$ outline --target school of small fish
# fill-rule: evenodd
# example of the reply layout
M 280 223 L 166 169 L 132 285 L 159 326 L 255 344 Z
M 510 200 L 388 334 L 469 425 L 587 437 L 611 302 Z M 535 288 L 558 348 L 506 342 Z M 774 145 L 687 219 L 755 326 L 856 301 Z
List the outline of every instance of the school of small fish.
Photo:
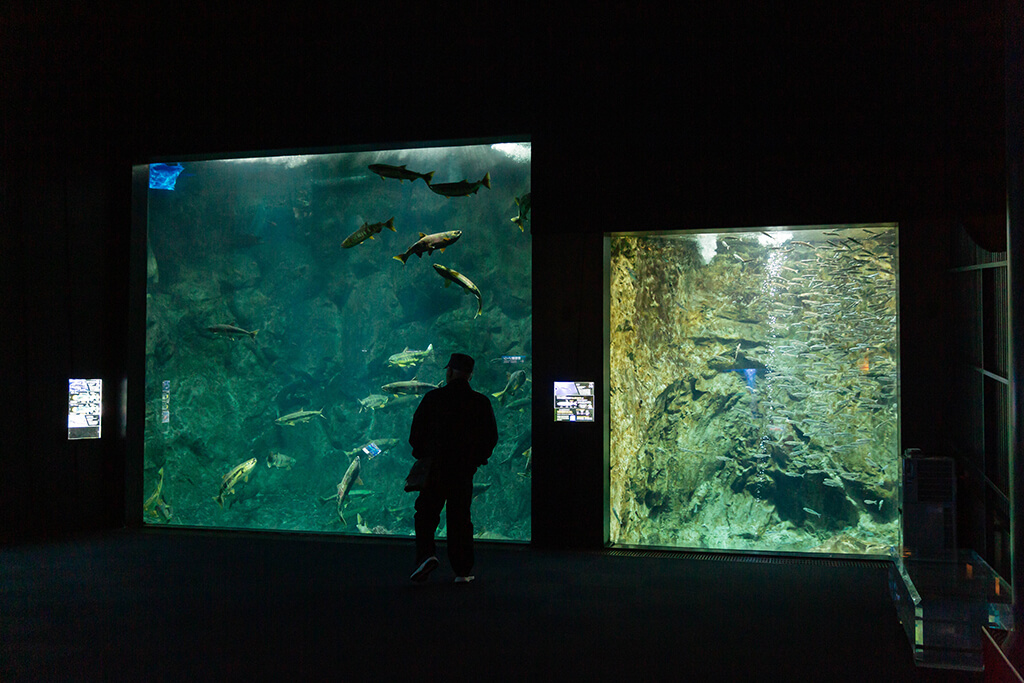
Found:
M 713 242 L 707 235 L 676 235 L 674 246 L 663 236 L 621 238 L 618 248 L 628 255 L 619 266 L 636 297 L 633 328 L 692 330 L 692 337 L 675 339 L 681 357 L 674 362 L 685 369 L 691 363 L 706 363 L 707 371 L 692 373 L 706 378 L 729 372 L 744 383 L 753 423 L 759 425 L 760 439 L 738 451 L 705 455 L 721 469 L 733 468 L 751 481 L 772 474 L 803 481 L 801 492 L 824 486 L 825 495 L 886 520 L 896 509 L 883 504 L 895 496 L 898 437 L 898 324 L 896 230 L 882 225 L 807 230 L 718 233 Z M 633 386 L 612 387 L 653 403 L 665 385 L 643 387 L 654 379 L 650 367 L 638 366 L 623 374 Z M 675 292 L 672 285 L 696 281 L 719 290 Z M 683 450 L 668 443 L 663 465 Z M 715 349 L 710 356 L 683 356 L 691 349 Z M 803 506 L 804 513 L 816 519 L 828 514 Z

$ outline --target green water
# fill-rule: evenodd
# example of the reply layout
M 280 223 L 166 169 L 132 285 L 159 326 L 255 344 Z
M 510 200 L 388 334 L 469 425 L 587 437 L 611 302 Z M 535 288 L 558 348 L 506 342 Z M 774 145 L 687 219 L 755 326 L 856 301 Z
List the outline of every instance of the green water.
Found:
M 897 230 L 893 224 L 610 237 L 610 377 L 611 538 L 616 543 L 676 547 L 884 554 L 899 546 L 899 451 Z
M 439 383 L 451 352 L 470 353 L 477 361 L 472 387 L 489 395 L 503 390 L 511 373 L 531 369 L 531 230 L 528 216 L 519 227 L 520 206 L 514 201 L 530 191 L 530 144 L 478 145 L 184 163 L 174 191 L 149 189 L 144 517 L 151 524 L 384 535 L 411 535 L 414 495 L 402 490 L 412 460 L 407 431 L 421 395 L 391 393 L 381 388 L 399 382 Z M 477 471 L 473 516 L 478 538 L 530 539 L 530 406 L 530 382 L 502 401 L 493 400 L 501 438 L 488 465 Z M 466 180 L 473 194 L 450 196 L 431 191 L 424 179 L 401 180 L 371 172 L 370 164 L 385 164 L 432 176 L 434 186 Z M 444 250 L 398 260 L 421 236 L 458 230 L 462 235 Z M 363 227 L 391 220 L 396 231 L 386 228 L 346 249 L 341 244 Z M 476 287 L 480 297 L 444 280 L 433 264 L 457 271 Z M 226 474 L 253 457 L 255 466 L 218 500 Z M 337 490 L 358 456 L 360 465 L 338 506 Z M 305 420 L 285 424 L 280 418 L 299 411 L 313 411 Z

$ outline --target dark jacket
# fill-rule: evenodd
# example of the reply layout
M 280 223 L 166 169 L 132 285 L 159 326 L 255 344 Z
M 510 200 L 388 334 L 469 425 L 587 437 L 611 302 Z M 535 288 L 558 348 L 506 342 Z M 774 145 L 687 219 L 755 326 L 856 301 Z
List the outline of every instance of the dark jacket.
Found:
M 469 472 L 486 463 L 498 441 L 498 435 L 493 409 L 487 396 L 473 390 L 465 379 L 454 379 L 443 387 L 432 390 L 425 394 L 414 415 L 409 441 L 413 448 L 413 456 L 417 459 L 433 455 L 432 471 L 443 472 Z

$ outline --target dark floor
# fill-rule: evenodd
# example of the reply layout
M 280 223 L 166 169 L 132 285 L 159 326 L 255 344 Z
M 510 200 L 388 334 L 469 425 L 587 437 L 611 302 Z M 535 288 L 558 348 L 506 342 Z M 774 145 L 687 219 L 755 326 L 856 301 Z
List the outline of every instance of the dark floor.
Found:
M 978 676 L 915 669 L 911 650 L 891 602 L 884 563 L 827 561 L 765 562 L 545 551 L 526 546 L 478 545 L 475 583 L 454 586 L 445 558 L 426 586 L 409 583 L 413 551 L 411 540 L 347 539 L 282 535 L 149 530 L 119 532 L 50 544 L 26 544 L 0 549 L 0 681 L 67 680 L 193 681 L 264 680 L 415 681 L 629 680 L 748 681 L 897 681 L 982 680 Z

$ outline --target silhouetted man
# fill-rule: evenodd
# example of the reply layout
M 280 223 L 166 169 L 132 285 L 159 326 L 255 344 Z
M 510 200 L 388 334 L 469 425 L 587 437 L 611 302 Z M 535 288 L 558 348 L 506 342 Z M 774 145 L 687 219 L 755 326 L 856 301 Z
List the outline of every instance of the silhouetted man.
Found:
M 474 563 L 473 544 L 473 527 L 470 514 L 473 480 L 476 469 L 487 462 L 499 438 L 493 410 L 489 398 L 469 387 L 475 362 L 470 356 L 453 352 L 447 365 L 446 385 L 425 394 L 414 415 L 409 441 L 415 458 L 432 457 L 432 463 L 429 477 L 415 504 L 415 521 L 417 566 L 410 579 L 422 583 L 438 565 L 434 536 L 439 523 L 441 510 L 447 503 L 447 535 L 449 560 L 456 575 L 455 583 L 467 583 L 475 578 L 470 574 Z

